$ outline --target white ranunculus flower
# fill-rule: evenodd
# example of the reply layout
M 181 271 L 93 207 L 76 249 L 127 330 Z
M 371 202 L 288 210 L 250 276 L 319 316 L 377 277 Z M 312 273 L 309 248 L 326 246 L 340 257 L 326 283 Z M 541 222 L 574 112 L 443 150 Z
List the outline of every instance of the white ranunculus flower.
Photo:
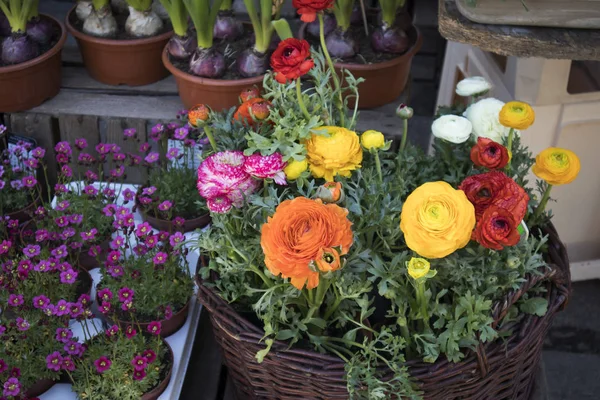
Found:
M 471 122 L 475 136 L 480 137 L 488 138 L 498 143 L 503 144 L 503 140 L 508 134 L 510 129 L 500 124 L 499 119 L 499 113 L 505 103 L 495 98 L 485 98 L 469 106 L 463 115 Z M 514 132 L 518 135 L 518 130 Z
M 431 128 L 434 136 L 447 141 L 458 144 L 465 142 L 469 138 L 472 131 L 472 124 L 468 119 L 460 116 L 452 115 L 443 115 L 434 121 Z
M 480 76 L 476 76 L 461 80 L 457 85 L 455 90 L 457 95 L 465 97 L 480 95 L 484 94 L 492 89 L 492 85 L 484 78 Z

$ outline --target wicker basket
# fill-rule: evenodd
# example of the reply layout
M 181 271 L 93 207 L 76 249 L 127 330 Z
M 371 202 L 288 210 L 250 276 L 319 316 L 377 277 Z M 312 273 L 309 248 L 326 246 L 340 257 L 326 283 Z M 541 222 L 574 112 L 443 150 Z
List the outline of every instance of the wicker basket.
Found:
M 506 339 L 479 345 L 476 352 L 472 352 L 460 363 L 450 363 L 444 357 L 432 364 L 414 361 L 407 362 L 411 375 L 424 393 L 424 398 L 440 400 L 465 399 L 497 400 L 510 399 L 529 399 L 546 333 L 555 314 L 566 304 L 570 291 L 570 276 L 568 256 L 554 227 L 550 226 L 544 231 L 549 237 L 548 258 L 551 268 L 545 275 L 529 276 L 519 290 L 509 293 L 493 307 L 493 315 L 496 323 L 504 317 L 508 310 L 525 292 L 542 281 L 547 285 L 548 312 L 542 317 L 529 315 L 505 329 L 512 329 L 513 335 Z M 264 332 L 239 314 L 213 290 L 199 283 L 198 298 L 209 312 L 215 337 L 222 351 L 225 363 L 235 383 L 239 399 L 318 399 L 327 400 L 348 398 L 345 379 L 344 362 L 336 357 L 300 349 L 289 348 L 286 343 L 276 342 L 261 364 L 255 360 L 255 354 L 266 346 L 261 342 Z

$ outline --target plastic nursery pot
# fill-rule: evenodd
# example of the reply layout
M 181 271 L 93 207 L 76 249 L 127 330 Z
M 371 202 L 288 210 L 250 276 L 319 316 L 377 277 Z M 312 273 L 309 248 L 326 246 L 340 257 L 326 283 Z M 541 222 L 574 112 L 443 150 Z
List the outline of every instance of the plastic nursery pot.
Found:
M 110 247 L 110 237 L 105 240 L 99 244 L 101 252 L 97 258 L 92 256 L 88 254 L 89 250 L 89 247 L 83 248 L 79 251 L 78 262 L 78 266 L 82 269 L 86 271 L 99 267 L 103 264 L 106 259 L 108 251 Z
M 239 105 L 239 96 L 242 90 L 255 86 L 262 91 L 262 84 L 264 75 L 254 77 L 235 80 L 228 80 L 204 78 L 192 75 L 180 70 L 173 65 L 169 59 L 167 49 L 165 48 L 162 55 L 162 59 L 165 66 L 175 77 L 180 97 L 186 109 L 188 109 L 199 103 L 206 104 L 216 111 L 221 111 Z
M 168 320 L 160 320 L 161 326 L 161 330 L 160 337 L 165 338 L 177 332 L 184 324 L 188 315 L 190 300 Z M 117 319 L 116 323 L 122 331 L 127 328 L 127 326 L 133 323 L 130 321 Z M 143 322 L 137 321 L 143 333 L 148 333 L 147 328 L 151 322 Z M 104 318 L 110 325 L 114 322 L 108 318 Z M 96 300 L 97 304 L 101 304 L 97 295 L 96 296 Z
M 61 87 L 61 52 L 67 37 L 65 28 L 58 20 L 46 15 L 41 15 L 41 18 L 50 19 L 55 26 L 60 27 L 60 36 L 57 43 L 49 50 L 40 56 L 26 62 L 14 65 L 0 67 L 0 112 L 16 112 L 30 109 L 57 95 Z
M 75 6 L 67 13 L 66 24 L 68 31 L 76 38 L 86 69 L 95 80 L 110 85 L 121 85 L 138 86 L 150 84 L 160 80 L 168 76 L 168 72 L 160 61 L 162 50 L 166 45 L 172 35 L 172 30 L 153 37 L 130 40 L 116 40 L 92 36 L 84 33 L 75 28 L 70 22 L 70 17 L 74 12 Z
M 41 199 L 39 194 L 34 201 L 33 201 L 25 207 L 19 210 L 6 214 L 6 216 L 14 220 L 18 220 L 20 224 L 25 224 L 29 222 L 32 218 L 33 213 L 38 206 L 38 204 L 41 204 Z M 2 100 L 2 96 L 0 96 L 0 103 Z M 1 76 L 0 79 L 1 81 Z
M 147 222 L 154 228 L 161 231 L 171 232 L 175 232 L 174 224 L 171 221 L 154 217 L 140 209 L 139 210 L 143 220 Z M 211 222 L 211 218 L 209 212 L 199 217 L 191 219 L 185 221 L 183 229 L 184 233 L 190 232 L 204 227 Z
M 161 394 L 165 391 L 170 381 L 172 374 L 174 363 L 174 355 L 172 349 L 168 343 L 163 340 L 163 344 L 167 346 L 168 352 L 168 358 L 169 368 L 165 377 L 155 388 L 141 396 L 141 400 L 157 400 Z
M 56 382 L 50 379 L 40 379 L 25 391 L 25 398 L 32 398 L 37 397 L 41 395 L 47 391 L 52 387 L 53 387 Z
M 411 41 L 412 45 L 405 53 L 393 59 L 379 63 L 367 64 L 339 63 L 335 63 L 335 67 L 340 77 L 343 77 L 341 70 L 345 69 L 351 72 L 355 78 L 365 78 L 364 82 L 358 85 L 359 97 L 359 102 L 358 107 L 361 109 L 366 109 L 378 107 L 395 101 L 400 95 L 406 86 L 410 72 L 413 56 L 420 50 L 422 43 L 422 37 L 419 31 L 416 27 L 412 26 L 408 29 L 407 33 Z M 354 106 L 353 98 L 348 100 L 350 108 Z

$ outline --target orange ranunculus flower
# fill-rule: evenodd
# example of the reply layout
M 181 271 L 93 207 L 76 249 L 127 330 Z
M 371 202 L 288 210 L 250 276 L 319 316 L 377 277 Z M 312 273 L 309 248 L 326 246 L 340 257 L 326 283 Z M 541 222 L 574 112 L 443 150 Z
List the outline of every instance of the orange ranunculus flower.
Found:
M 234 120 L 239 121 L 246 125 L 254 126 L 255 122 L 267 119 L 270 113 L 271 103 L 266 100 L 259 97 L 255 97 L 243 102 L 236 111 L 233 116 Z
M 270 272 L 276 275 L 280 274 L 284 278 L 291 278 L 291 284 L 300 290 L 306 285 L 309 290 L 319 285 L 319 271 L 325 272 L 334 271 L 341 267 L 340 256 L 348 253 L 353 241 L 352 223 L 347 218 L 348 211 L 334 204 L 323 204 L 320 199 L 312 200 L 301 196 L 292 200 L 285 200 L 277 208 L 274 215 L 262 226 L 261 235 L 261 244 L 265 257 L 265 263 Z

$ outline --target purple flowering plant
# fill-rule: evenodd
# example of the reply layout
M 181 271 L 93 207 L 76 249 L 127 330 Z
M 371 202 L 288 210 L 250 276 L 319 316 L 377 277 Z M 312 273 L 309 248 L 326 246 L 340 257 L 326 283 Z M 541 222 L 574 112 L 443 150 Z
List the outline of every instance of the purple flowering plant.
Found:
M 150 139 L 155 143 L 140 143 L 139 147 L 141 152 L 140 156 L 148 170 L 148 180 L 135 195 L 135 205 L 141 212 L 162 220 L 172 221 L 176 218 L 191 219 L 207 214 L 206 202 L 199 195 L 195 187 L 196 173 L 203 150 L 201 129 L 189 125 L 184 121 L 167 124 L 158 124 L 152 128 Z M 150 194 L 146 189 L 152 189 Z
M 152 321 L 169 319 L 173 313 L 179 311 L 186 305 L 193 293 L 193 283 L 186 258 L 188 250 L 185 246 L 185 236 L 180 232 L 172 233 L 156 231 L 145 221 L 135 226 L 122 228 L 116 235 L 127 245 L 117 247 L 108 254 L 103 275 L 98 287 L 98 303 L 102 314 L 108 320 L 136 321 L 147 323 Z

